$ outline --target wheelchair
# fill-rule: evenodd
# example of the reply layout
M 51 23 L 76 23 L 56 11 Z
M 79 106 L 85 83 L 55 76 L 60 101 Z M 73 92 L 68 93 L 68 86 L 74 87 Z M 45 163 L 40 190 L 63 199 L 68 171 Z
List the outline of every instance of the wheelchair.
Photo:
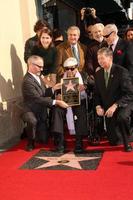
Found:
M 99 145 L 100 142 L 102 137 L 103 137 L 105 133 L 104 129 L 104 125 L 103 118 L 97 116 L 94 104 L 94 80 L 90 80 L 90 76 L 89 79 L 87 83 L 87 101 L 86 105 L 87 115 L 87 119 L 88 135 L 88 140 L 89 144 L 94 146 Z

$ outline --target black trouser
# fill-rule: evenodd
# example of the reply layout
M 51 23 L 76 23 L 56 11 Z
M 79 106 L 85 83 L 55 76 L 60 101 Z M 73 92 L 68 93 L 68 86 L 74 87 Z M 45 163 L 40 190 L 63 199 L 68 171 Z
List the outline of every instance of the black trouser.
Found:
M 119 140 L 117 132 L 118 130 L 122 136 L 123 142 L 125 148 L 127 147 L 128 143 L 129 127 L 130 129 L 129 124 L 129 123 L 131 112 L 131 108 L 129 104 L 128 106 L 124 108 L 120 108 L 114 113 L 113 117 L 109 118 L 106 117 L 106 124 L 107 130 L 107 134 L 110 144 L 114 145 L 117 144 L 118 140 Z
M 39 117 L 39 113 L 38 115 L 36 115 L 32 112 L 27 112 L 25 113 L 24 113 L 22 117 L 23 121 L 27 123 L 26 129 L 28 140 L 29 141 L 35 140 L 36 137 L 39 141 L 46 142 L 47 142 L 47 123 L 46 119 L 43 119 L 43 115 Z

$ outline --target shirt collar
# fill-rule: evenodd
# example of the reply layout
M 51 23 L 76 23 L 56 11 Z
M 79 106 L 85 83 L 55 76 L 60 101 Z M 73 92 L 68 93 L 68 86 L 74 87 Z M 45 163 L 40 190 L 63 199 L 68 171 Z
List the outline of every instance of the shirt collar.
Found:
M 35 74 L 34 74 L 30 72 L 29 72 L 38 82 L 41 86 L 41 82 L 40 77 Z

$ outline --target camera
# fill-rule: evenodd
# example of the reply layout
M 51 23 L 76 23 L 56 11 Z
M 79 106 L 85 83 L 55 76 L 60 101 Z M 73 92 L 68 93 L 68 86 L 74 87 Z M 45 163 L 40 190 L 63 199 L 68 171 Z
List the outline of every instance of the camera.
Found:
M 92 8 L 88 7 L 85 9 L 85 14 L 84 12 L 85 17 L 89 17 L 92 13 Z

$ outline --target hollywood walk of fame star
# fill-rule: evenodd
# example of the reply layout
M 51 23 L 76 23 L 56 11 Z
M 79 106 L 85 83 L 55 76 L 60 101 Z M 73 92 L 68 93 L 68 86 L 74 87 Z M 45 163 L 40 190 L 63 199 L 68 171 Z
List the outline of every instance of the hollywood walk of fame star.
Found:
M 74 87 L 77 85 L 75 83 L 74 85 L 70 79 L 69 82 L 67 85 L 64 86 L 67 87 L 66 92 L 70 90 L 75 91 Z
M 35 157 L 49 162 L 45 163 L 44 163 L 34 169 L 40 169 L 46 167 L 44 168 L 48 167 L 60 165 L 63 165 L 78 169 L 82 169 L 82 168 L 79 162 L 81 161 L 85 161 L 97 159 L 101 158 L 97 156 L 91 157 L 84 157 L 76 156 L 73 152 L 69 152 L 67 153 L 57 157 L 49 157 L 51 156 L 47 157 L 45 156 L 39 157 L 41 156 L 37 156 Z

